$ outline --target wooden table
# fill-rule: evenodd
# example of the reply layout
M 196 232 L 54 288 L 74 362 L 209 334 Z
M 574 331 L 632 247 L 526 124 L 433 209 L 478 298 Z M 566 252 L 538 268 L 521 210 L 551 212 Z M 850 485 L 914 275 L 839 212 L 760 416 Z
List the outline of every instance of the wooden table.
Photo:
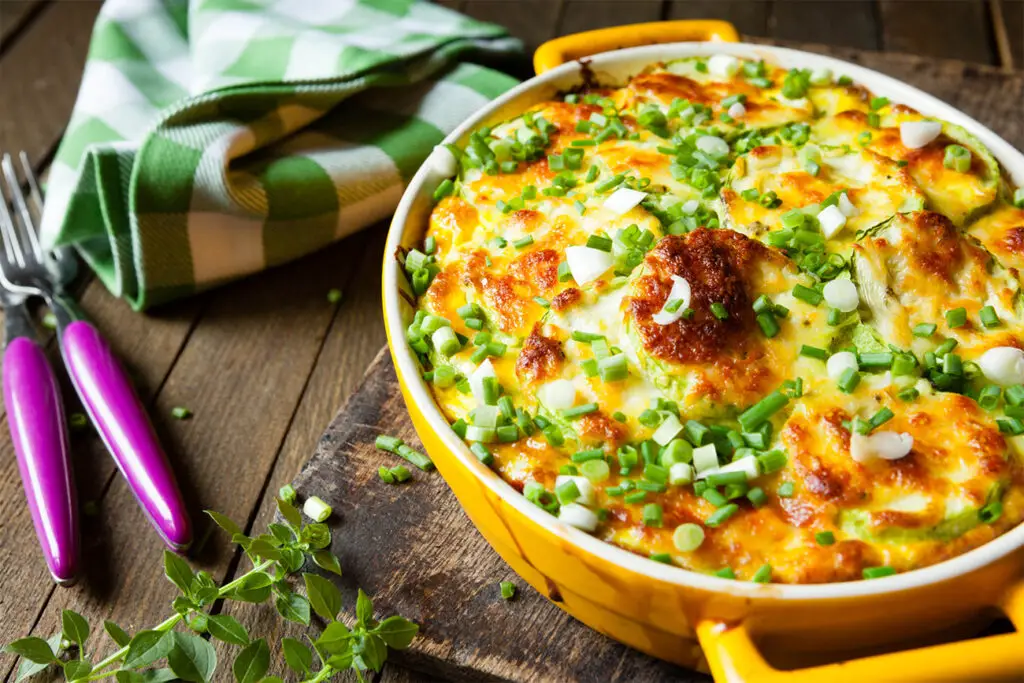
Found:
M 197 511 L 210 506 L 253 527 L 269 520 L 273 495 L 306 461 L 326 424 L 352 390 L 385 339 L 379 312 L 379 264 L 386 226 L 380 225 L 309 258 L 140 317 L 93 281 L 81 284 L 81 302 L 131 368 L 184 488 L 198 529 L 194 561 L 222 580 L 231 580 L 240 560 L 219 540 L 207 543 L 211 529 Z M 531 48 L 556 35 L 608 25 L 673 18 L 711 17 L 728 19 L 747 35 L 957 59 L 1011 69 L 1024 67 L 1024 0 L 597 0 L 449 0 L 444 3 L 480 18 L 504 23 Z M 82 519 L 87 572 L 76 588 L 54 589 L 39 556 L 5 424 L 0 425 L 0 546 L 5 556 L 0 568 L 0 644 L 29 633 L 47 635 L 56 629 L 61 608 L 73 608 L 97 621 L 108 617 L 139 629 L 166 617 L 172 592 L 159 567 L 160 544 L 97 439 L 88 432 L 74 435 L 76 475 L 81 499 L 96 511 Z M 46 170 L 71 110 L 99 2 L 92 0 L 0 0 L 0 151 L 26 150 L 40 173 Z M 186 405 L 195 415 L 185 422 L 172 419 L 171 409 Z M 408 674 L 392 666 L 379 679 L 390 681 L 408 680 Z M 334 287 L 346 292 L 341 304 L 330 304 L 325 296 Z M 0 673 L 10 679 L 14 658 L 2 656 Z M 526 60 L 518 75 L 528 76 Z

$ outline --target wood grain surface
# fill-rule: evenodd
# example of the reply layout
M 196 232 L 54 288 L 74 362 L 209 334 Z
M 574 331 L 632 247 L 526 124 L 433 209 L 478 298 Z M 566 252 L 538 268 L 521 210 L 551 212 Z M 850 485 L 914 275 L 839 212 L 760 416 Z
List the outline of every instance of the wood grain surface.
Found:
M 518 581 L 520 596 L 509 603 L 500 598 L 497 582 L 510 579 L 509 570 L 478 534 L 438 475 L 417 474 L 414 484 L 387 486 L 375 474 L 380 465 L 393 465 L 394 457 L 376 450 L 372 444 L 379 433 L 393 434 L 412 444 L 418 443 L 403 405 L 390 357 L 383 350 L 360 388 L 324 434 L 312 459 L 294 483 L 301 496 L 318 495 L 335 508 L 333 549 L 348 572 L 339 582 L 350 601 L 358 586 L 378 594 L 382 614 L 398 612 L 422 623 L 422 636 L 408 653 L 399 653 L 397 661 L 429 678 L 460 680 L 543 681 L 582 680 L 623 681 L 706 681 L 705 676 L 660 662 L 622 646 L 574 621 L 540 594 Z M 1019 147 L 1024 147 L 1024 122 L 1015 103 L 1024 102 L 1024 75 L 924 58 L 895 57 L 853 50 L 801 45 L 807 49 L 834 54 L 913 83 L 973 115 Z M 393 680 L 416 680 L 414 675 L 403 673 Z
M 87 277 L 78 285 L 84 308 L 106 334 L 133 374 L 186 489 L 197 528 L 196 563 L 226 581 L 234 575 L 239 561 L 220 538 L 209 539 L 200 509 L 213 506 L 255 526 L 267 521 L 273 492 L 293 476 L 314 448 L 326 423 L 350 394 L 384 338 L 379 316 L 379 273 L 384 223 L 316 256 L 141 317 Z M 854 48 L 897 49 L 933 56 L 968 56 L 1006 70 L 1024 66 L 1024 4 L 1019 0 L 953 0 L 950 11 L 938 11 L 937 0 L 912 0 L 901 15 L 873 0 L 446 0 L 445 5 L 506 25 L 530 47 L 556 35 L 603 26 L 669 18 L 723 18 L 733 21 L 743 32 L 760 38 L 825 42 Z M 0 546 L 9 554 L 0 571 L 0 644 L 29 633 L 49 634 L 61 606 L 72 606 L 95 620 L 113 616 L 139 628 L 166 617 L 173 589 L 160 576 L 158 543 L 94 435 L 86 431 L 73 436 L 76 477 L 83 501 L 97 504 L 98 514 L 82 518 L 90 571 L 75 588 L 57 590 L 49 583 L 34 540 L 3 415 L 0 409 Z M 0 0 L 0 151 L 27 150 L 38 171 L 44 174 L 75 100 L 98 0 Z M 983 121 L 998 130 L 1021 120 L 1019 113 L 1007 124 L 987 93 L 1003 87 L 1005 101 L 1021 101 L 1020 86 L 985 67 L 858 54 L 868 65 L 893 64 L 894 75 L 920 81 L 933 92 L 966 109 L 981 108 Z M 464 675 L 493 652 L 459 655 L 454 647 L 450 658 Z M 279 622 L 264 612 L 246 613 L 255 630 L 271 634 Z M 173 421 L 169 410 L 179 404 L 196 412 L 192 421 Z M 326 303 L 326 291 L 340 287 L 347 293 L 339 306 Z M 14 658 L 1 655 L 0 677 L 10 678 Z M 412 674 L 388 666 L 383 678 L 398 681 Z M 926 32 L 914 19 L 915 13 L 929 16 Z M 524 55 L 517 75 L 527 76 L 529 60 Z M 532 607 L 528 596 L 521 602 L 499 607 Z M 430 661 L 440 658 L 440 646 L 431 646 Z

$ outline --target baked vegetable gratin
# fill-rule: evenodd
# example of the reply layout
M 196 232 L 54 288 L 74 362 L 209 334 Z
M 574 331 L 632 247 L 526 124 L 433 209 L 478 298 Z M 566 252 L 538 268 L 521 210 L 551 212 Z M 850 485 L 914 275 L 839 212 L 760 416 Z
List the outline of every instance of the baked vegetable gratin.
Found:
M 537 505 L 564 522 L 650 559 L 733 579 L 814 584 L 877 577 L 929 565 L 968 551 L 1009 530 L 1024 517 L 1024 309 L 1020 276 L 1024 261 L 1024 191 L 1013 188 L 988 150 L 967 131 L 874 95 L 845 77 L 717 55 L 655 65 L 620 87 L 589 86 L 468 136 L 464 147 L 439 147 L 429 160 L 453 176 L 440 184 L 423 246 L 401 253 L 416 311 L 406 336 L 445 415 L 476 456 Z

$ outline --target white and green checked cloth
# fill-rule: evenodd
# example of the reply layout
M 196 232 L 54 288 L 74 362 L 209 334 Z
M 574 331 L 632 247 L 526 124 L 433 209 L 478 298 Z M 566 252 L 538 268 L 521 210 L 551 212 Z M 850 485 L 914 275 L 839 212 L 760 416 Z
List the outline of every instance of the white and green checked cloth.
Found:
M 107 0 L 95 27 L 83 81 L 70 123 L 51 170 L 42 230 L 48 244 L 74 244 L 110 290 L 140 310 L 300 257 L 387 216 L 394 208 L 407 181 L 433 148 L 460 121 L 515 83 L 511 77 L 462 60 L 485 60 L 519 49 L 502 28 L 470 19 L 435 5 L 413 0 Z

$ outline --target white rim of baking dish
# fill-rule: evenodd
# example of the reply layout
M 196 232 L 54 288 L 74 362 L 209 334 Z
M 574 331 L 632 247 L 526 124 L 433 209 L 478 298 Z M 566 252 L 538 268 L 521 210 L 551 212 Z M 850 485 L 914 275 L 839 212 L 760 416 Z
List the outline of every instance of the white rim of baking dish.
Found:
M 422 411 L 430 427 L 442 441 L 483 484 L 521 514 L 589 554 L 655 580 L 754 600 L 803 601 L 846 599 L 891 594 L 947 581 L 974 572 L 1024 547 L 1024 523 L 977 548 L 940 563 L 883 578 L 820 584 L 763 584 L 727 579 L 653 561 L 557 521 L 555 517 L 532 504 L 494 471 L 482 464 L 452 430 L 423 379 L 414 355 L 405 340 L 404 298 L 399 294 L 404 273 L 395 255 L 410 231 L 421 235 L 427 224 L 409 225 L 415 201 L 429 196 L 443 177 L 427 163 L 415 173 L 396 211 L 385 248 L 383 279 L 386 319 L 393 355 L 405 380 L 406 390 Z M 830 68 L 836 75 L 844 74 L 877 94 L 965 128 L 987 146 L 1017 186 L 1024 186 L 1024 156 L 998 135 L 962 112 L 913 86 L 868 68 L 828 56 L 774 46 L 740 43 L 695 42 L 643 46 L 602 53 L 584 60 L 599 79 L 608 69 L 619 82 L 650 64 L 686 57 L 724 54 L 770 61 L 786 68 Z M 446 143 L 458 141 L 504 107 L 541 90 L 564 89 L 580 83 L 581 63 L 569 62 L 520 84 L 478 111 L 444 139 Z

